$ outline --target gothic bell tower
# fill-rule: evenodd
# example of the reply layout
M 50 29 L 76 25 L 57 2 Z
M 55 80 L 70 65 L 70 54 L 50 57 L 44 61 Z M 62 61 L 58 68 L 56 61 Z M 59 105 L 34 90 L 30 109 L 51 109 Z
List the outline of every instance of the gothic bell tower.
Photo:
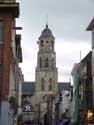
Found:
M 48 25 L 46 25 L 46 26 L 42 32 L 40 36 L 38 41 L 39 49 L 37 57 L 37 61 L 36 74 L 36 80 L 35 91 L 37 95 L 37 101 L 40 101 L 44 95 L 52 94 L 56 94 L 57 90 L 58 73 L 56 66 L 56 55 L 54 46 L 55 42 L 55 38 L 52 33 L 52 32 L 48 27 Z

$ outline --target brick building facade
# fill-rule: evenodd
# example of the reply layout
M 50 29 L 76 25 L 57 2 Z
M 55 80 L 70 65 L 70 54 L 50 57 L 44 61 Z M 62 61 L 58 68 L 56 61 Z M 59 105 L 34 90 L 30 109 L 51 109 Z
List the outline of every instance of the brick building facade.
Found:
M 22 61 L 22 57 L 21 42 L 21 35 L 16 33 L 16 30 L 20 28 L 16 27 L 16 18 L 20 17 L 19 16 L 19 3 L 16 2 L 16 0 L 0 0 L 0 125 L 7 125 L 8 123 L 8 119 L 9 105 L 9 98 L 16 95 L 16 84 L 19 83 L 18 72 L 19 74 L 19 63 L 23 62 Z M 5 116 L 5 120 L 3 119 Z M 4 110 L 5 108 L 6 110 L 6 111 Z
M 15 32 L 13 28 L 15 27 L 15 18 L 18 17 L 19 13 L 19 12 L 17 13 L 16 11 L 19 11 L 19 4 L 17 3 L 12 3 L 10 0 L 10 3 L 6 3 L 6 1 L 2 2 L 0 2 L 0 90 L 1 88 L 0 95 L 0 100 L 6 100 L 4 99 L 8 98 L 9 94 L 9 86 L 10 78 L 9 80 L 10 76 L 10 67 L 11 65 L 14 75 L 15 73 L 15 66 L 16 60 L 14 56 L 13 51 L 15 48 L 11 45 L 13 44 L 17 44 L 13 42 L 16 42 L 12 40 L 15 39 L 16 33 L 14 35 L 13 32 Z M 16 49 L 15 52 L 16 54 Z

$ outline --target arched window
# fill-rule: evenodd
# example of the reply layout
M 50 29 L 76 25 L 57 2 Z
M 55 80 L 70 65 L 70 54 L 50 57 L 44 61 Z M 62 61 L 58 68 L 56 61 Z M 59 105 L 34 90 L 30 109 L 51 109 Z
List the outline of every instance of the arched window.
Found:
M 50 78 L 49 81 L 50 84 L 52 84 L 52 78 Z
M 41 40 L 41 44 L 40 42 L 41 47 L 43 47 L 43 40 Z
M 44 91 L 45 89 L 45 85 L 43 77 L 41 80 L 41 90 Z
M 49 88 L 50 92 L 52 89 L 52 85 L 50 83 Z
M 42 68 L 42 60 L 41 56 L 39 62 L 40 68 Z
M 49 64 L 48 61 L 49 63 L 48 58 L 46 58 L 45 61 L 45 68 L 48 68 Z
M 54 68 L 54 59 L 52 57 L 52 68 Z
M 51 92 L 52 88 L 52 78 L 50 78 L 49 81 L 49 89 Z

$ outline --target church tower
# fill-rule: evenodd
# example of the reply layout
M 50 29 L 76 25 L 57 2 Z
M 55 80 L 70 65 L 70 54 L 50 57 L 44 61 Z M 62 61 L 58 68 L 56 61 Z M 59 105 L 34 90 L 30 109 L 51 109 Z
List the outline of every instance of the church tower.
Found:
M 37 98 L 35 99 L 37 99 L 37 103 L 41 102 L 44 96 L 47 95 L 53 94 L 55 95 L 57 91 L 57 86 L 58 76 L 58 72 L 56 66 L 56 55 L 54 46 L 55 44 L 55 37 L 53 35 L 51 30 L 49 29 L 47 23 L 46 26 L 42 32 L 40 36 L 38 41 L 39 49 L 37 57 L 37 61 L 36 74 L 36 81 L 35 90 Z

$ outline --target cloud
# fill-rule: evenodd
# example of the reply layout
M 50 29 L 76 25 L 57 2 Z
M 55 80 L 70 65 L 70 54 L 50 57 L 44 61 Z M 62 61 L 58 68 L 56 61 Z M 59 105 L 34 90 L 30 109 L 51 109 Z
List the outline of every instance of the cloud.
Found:
M 69 81 L 70 77 L 71 79 L 71 73 L 70 75 L 73 65 L 75 64 L 73 63 L 78 63 L 80 60 L 80 49 L 82 52 L 82 58 L 84 58 L 87 53 L 91 50 L 91 46 L 89 42 L 87 41 L 88 42 L 83 41 L 81 42 L 80 40 L 79 42 L 65 41 L 62 39 L 56 39 L 55 49 L 56 53 L 56 57 L 58 72 L 58 80 L 61 81 Z M 37 65 L 37 56 L 38 48 L 36 52 L 35 50 L 36 46 L 28 46 L 27 49 L 28 50 L 24 53 L 27 53 L 27 57 L 29 58 L 26 58 L 24 54 L 24 59 L 23 64 L 21 64 L 21 66 L 23 70 L 25 76 L 25 80 L 30 81 L 35 81 L 35 69 Z M 80 44 L 78 43 L 80 42 Z
M 52 31 L 54 35 L 56 38 L 56 44 L 55 44 L 57 59 L 57 66 L 59 69 L 59 81 L 68 81 L 70 77 L 70 73 L 73 65 L 75 62 L 79 62 L 80 58 L 80 49 L 82 52 L 82 59 L 91 49 L 91 45 L 90 40 L 91 42 L 91 36 L 89 32 L 86 32 L 86 29 L 90 21 L 94 15 L 94 1 L 92 0 L 70 0 L 72 1 L 66 0 L 20 0 L 20 6 L 21 12 L 20 17 L 17 21 L 17 25 L 20 26 L 20 24 L 23 28 L 23 31 L 21 32 L 22 36 L 22 40 L 23 60 L 23 64 L 21 64 L 22 69 L 26 80 L 35 80 L 35 68 L 37 64 L 37 57 L 38 47 L 36 42 L 41 33 L 45 26 L 46 20 L 46 14 L 48 14 L 48 21 L 49 27 Z
M 60 1 L 54 0 L 46 0 L 48 1 L 42 0 L 28 0 L 28 3 L 27 0 L 20 1 L 21 5 L 20 3 L 21 9 L 20 22 L 22 22 L 24 30 L 28 33 L 27 36 L 32 35 L 32 38 L 39 35 L 40 31 L 43 27 L 44 28 L 46 21 L 46 14 L 48 14 L 48 19 L 49 25 L 55 34 L 56 37 L 63 37 L 63 38 L 68 40 L 73 39 L 77 40 L 78 39 L 82 40 L 86 40 L 89 38 L 86 31 L 85 31 L 87 26 L 90 21 L 90 20 L 94 14 L 93 15 L 94 10 L 94 6 L 92 5 L 90 0 L 81 0 L 77 1 L 73 0 L 69 1 L 70 0 L 58 0 Z

